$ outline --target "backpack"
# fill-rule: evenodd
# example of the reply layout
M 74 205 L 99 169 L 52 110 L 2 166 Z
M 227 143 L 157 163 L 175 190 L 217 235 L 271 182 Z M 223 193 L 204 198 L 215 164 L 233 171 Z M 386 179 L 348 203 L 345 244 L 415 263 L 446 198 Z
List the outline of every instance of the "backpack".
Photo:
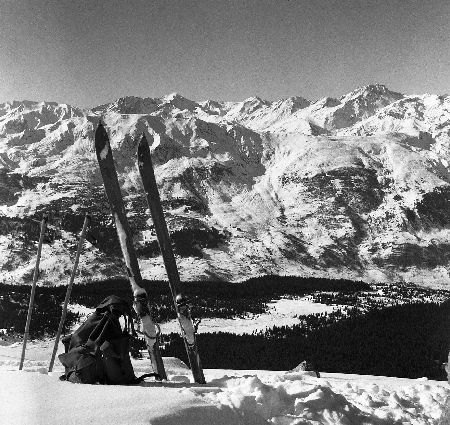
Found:
M 116 296 L 112 295 L 104 299 L 95 310 L 74 333 L 63 338 L 62 341 L 65 347 L 65 353 L 57 356 L 65 368 L 65 374 L 61 379 L 75 383 L 124 385 L 137 383 L 143 380 L 135 377 L 130 357 L 130 337 L 136 334 L 132 324 L 131 309 L 127 302 Z M 125 325 L 123 329 L 120 322 L 120 317 L 124 317 Z

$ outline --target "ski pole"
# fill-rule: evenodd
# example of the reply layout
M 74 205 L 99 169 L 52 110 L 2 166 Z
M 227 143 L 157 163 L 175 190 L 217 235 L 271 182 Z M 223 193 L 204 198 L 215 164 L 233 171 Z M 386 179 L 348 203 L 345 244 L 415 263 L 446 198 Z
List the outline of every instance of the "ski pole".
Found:
M 88 213 L 86 213 L 83 225 L 79 239 L 75 260 L 72 271 L 69 283 L 67 289 L 63 307 L 62 315 L 57 332 L 54 346 L 50 363 L 48 370 L 50 372 L 52 372 L 60 338 L 65 321 L 67 313 L 67 309 L 77 270 L 86 232 L 88 226 L 90 222 L 90 217 Z
M 31 319 L 34 303 L 34 299 L 35 295 L 36 285 L 39 275 L 39 266 L 42 248 L 43 241 L 48 219 L 48 217 L 45 213 L 41 222 L 40 233 L 36 262 L 34 271 L 32 287 L 29 304 L 26 323 L 24 336 L 23 340 L 23 344 L 20 364 L 19 366 L 19 370 L 22 370 L 23 366 L 26 348 L 28 338 Z

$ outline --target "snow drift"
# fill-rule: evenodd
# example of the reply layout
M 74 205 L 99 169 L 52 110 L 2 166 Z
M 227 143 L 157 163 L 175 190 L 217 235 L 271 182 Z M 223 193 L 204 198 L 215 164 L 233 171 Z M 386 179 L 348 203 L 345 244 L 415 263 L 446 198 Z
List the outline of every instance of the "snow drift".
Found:
M 59 381 L 58 376 L 62 373 L 61 365 L 56 364 L 56 370 L 50 374 L 46 372 L 52 344 L 42 341 L 29 345 L 24 371 L 17 371 L 20 355 L 20 345 L 0 346 L 0 406 L 3 422 L 10 424 L 74 424 L 95 422 L 99 424 L 141 424 L 146 423 L 164 425 L 240 424 L 257 425 L 270 423 L 283 425 L 306 424 L 381 424 L 385 425 L 403 423 L 418 424 L 445 424 L 449 414 L 450 387 L 444 382 L 429 381 L 425 378 L 417 380 L 394 378 L 323 373 L 319 379 L 315 373 L 295 369 L 287 372 L 215 370 L 205 370 L 207 385 L 192 384 L 191 373 L 180 360 L 173 358 L 164 358 L 169 380 L 161 383 L 150 381 L 132 387 L 73 384 Z M 149 372 L 150 360 L 134 360 L 134 367 L 137 374 Z

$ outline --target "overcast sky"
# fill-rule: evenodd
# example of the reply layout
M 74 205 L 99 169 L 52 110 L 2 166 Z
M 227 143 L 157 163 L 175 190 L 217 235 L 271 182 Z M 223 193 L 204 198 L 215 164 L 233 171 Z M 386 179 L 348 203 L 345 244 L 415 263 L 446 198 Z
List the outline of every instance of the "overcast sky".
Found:
M 450 92 L 450 0 L 278 0 L 270 1 L 218 0 L 104 1 L 96 0 L 0 0 L 0 102 L 25 99 L 63 102 L 79 106 L 92 106 L 108 102 L 125 95 L 159 97 L 176 91 L 193 100 L 241 100 L 254 95 L 273 100 L 298 95 L 314 100 L 324 96 L 340 96 L 359 86 L 371 83 L 383 83 L 393 90 L 409 94 L 427 92 L 441 94 Z

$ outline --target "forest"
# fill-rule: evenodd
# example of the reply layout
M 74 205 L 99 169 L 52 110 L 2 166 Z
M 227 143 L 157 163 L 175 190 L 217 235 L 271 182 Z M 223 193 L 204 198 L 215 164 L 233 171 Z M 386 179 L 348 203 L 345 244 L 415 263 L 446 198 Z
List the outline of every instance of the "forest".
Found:
M 283 276 L 264 276 L 236 283 L 213 281 L 191 281 L 183 283 L 183 287 L 192 304 L 191 313 L 194 318 L 226 318 L 241 317 L 247 314 L 260 314 L 266 311 L 268 302 L 275 298 L 286 295 L 299 296 L 315 291 L 336 291 L 353 292 L 363 290 L 370 290 L 370 286 L 364 283 L 345 280 L 337 280 Z M 62 310 L 61 306 L 64 300 L 67 286 L 48 287 L 39 285 L 36 289 L 35 304 L 33 315 L 33 325 L 30 329 L 30 336 L 35 338 L 54 334 L 57 329 Z M 22 334 L 25 325 L 31 288 L 27 285 L 16 285 L 0 284 L 0 329 L 8 329 L 10 333 Z M 93 282 L 83 285 L 74 285 L 72 292 L 70 302 L 94 309 L 105 297 L 114 294 L 132 303 L 132 296 L 128 279 L 109 279 L 109 280 Z M 156 321 L 161 322 L 176 318 L 175 311 L 168 283 L 164 281 L 154 281 L 144 280 L 143 287 L 147 290 Z M 66 321 L 66 329 L 70 327 L 79 317 L 70 311 Z
M 234 318 L 267 312 L 269 301 L 283 297 L 309 297 L 313 301 L 337 306 L 333 312 L 298 316 L 299 323 L 291 327 L 275 327 L 250 334 L 238 335 L 226 333 L 200 333 L 197 338 L 204 368 L 290 370 L 305 359 L 320 371 L 393 376 L 415 378 L 446 379 L 442 364 L 446 361 L 450 345 L 450 294 L 446 291 L 435 291 L 404 284 L 371 286 L 362 282 L 281 276 L 264 276 L 237 283 L 223 282 L 184 282 L 183 287 L 192 305 L 192 315 L 197 321 L 206 318 Z M 53 337 L 56 333 L 67 286 L 37 287 L 30 334 L 31 338 Z M 0 285 L 0 333 L 19 341 L 24 330 L 30 292 L 30 285 Z M 72 289 L 71 303 L 94 308 L 108 295 L 115 294 L 132 303 L 131 293 L 127 279 L 112 279 L 85 285 L 77 285 Z M 156 320 L 161 323 L 176 318 L 168 283 L 162 281 L 144 281 Z M 175 356 L 187 361 L 183 341 L 177 333 L 162 335 L 163 356 Z M 65 334 L 82 318 L 69 309 L 64 330 Z M 138 356 L 145 347 L 143 340 L 134 340 L 132 354 Z
M 446 380 L 446 375 L 442 365 L 446 362 L 450 346 L 450 300 L 442 304 L 428 303 L 416 303 L 390 307 L 380 310 L 373 310 L 364 314 L 354 310 L 348 315 L 339 310 L 330 314 L 310 315 L 304 317 L 301 324 L 291 327 L 275 327 L 264 332 L 257 332 L 250 335 L 236 335 L 223 333 L 199 334 L 197 339 L 204 368 L 283 370 L 291 370 L 305 359 L 319 371 L 417 378 L 424 377 L 437 380 Z M 187 362 L 182 339 L 178 334 L 172 334 L 168 337 L 169 341 L 164 347 L 162 355 L 178 357 Z

